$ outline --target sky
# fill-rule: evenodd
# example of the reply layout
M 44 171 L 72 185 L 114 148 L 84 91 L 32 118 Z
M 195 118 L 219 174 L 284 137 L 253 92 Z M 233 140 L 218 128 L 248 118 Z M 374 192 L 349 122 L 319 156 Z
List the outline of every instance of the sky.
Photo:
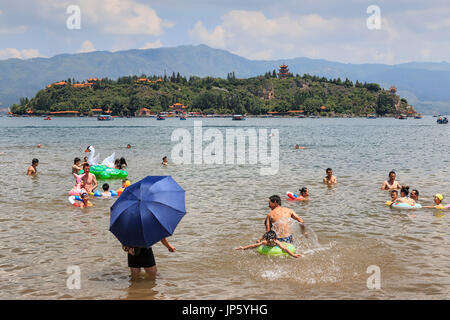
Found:
M 98 50 L 115 51 L 203 44 L 228 51 L 252 60 L 268 60 L 304 57 L 350 63 L 372 63 L 395 64 L 414 61 L 428 61 L 433 62 L 450 61 L 450 0 L 369 0 L 295 0 L 222 0 L 153 0 L 0 0 L 0 60 L 12 58 L 28 59 L 36 57 L 51 57 L 57 54 L 87 52 Z

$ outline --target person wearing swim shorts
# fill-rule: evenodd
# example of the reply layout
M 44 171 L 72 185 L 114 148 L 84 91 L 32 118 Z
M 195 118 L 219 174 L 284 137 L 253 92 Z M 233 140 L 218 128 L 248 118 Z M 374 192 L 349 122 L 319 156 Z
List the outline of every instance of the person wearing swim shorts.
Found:
M 153 254 L 152 247 L 144 248 L 123 246 L 123 250 L 128 253 L 128 267 L 130 268 L 132 280 L 139 276 L 142 267 L 148 276 L 153 277 L 156 275 L 157 269 L 155 259 Z M 166 237 L 160 241 L 170 252 L 175 252 L 176 248 L 170 244 Z
M 389 174 L 389 179 L 385 181 L 384 182 L 381 188 L 381 190 L 390 190 L 401 189 L 402 186 L 396 181 L 395 182 L 396 177 L 396 173 L 393 171 L 392 170 Z
M 269 247 L 279 246 L 283 251 L 287 253 L 291 256 L 295 258 L 302 257 L 302 256 L 303 255 L 294 253 L 282 243 L 286 241 L 278 240 L 281 238 L 277 238 L 277 234 L 273 231 L 268 231 L 263 235 L 262 240 L 262 241 L 250 245 L 237 247 L 235 250 L 245 250 L 258 247 L 261 245 L 271 246 Z
M 276 240 L 292 243 L 293 239 L 292 234 L 290 228 L 289 219 L 292 218 L 300 223 L 301 231 L 307 238 L 308 234 L 305 230 L 304 220 L 300 217 L 291 209 L 281 206 L 281 199 L 278 195 L 274 195 L 269 198 L 269 207 L 271 208 L 271 212 L 267 216 L 265 222 L 266 228 L 266 232 L 272 231 L 272 228 L 276 228 L 278 230 L 275 230 L 279 236 Z

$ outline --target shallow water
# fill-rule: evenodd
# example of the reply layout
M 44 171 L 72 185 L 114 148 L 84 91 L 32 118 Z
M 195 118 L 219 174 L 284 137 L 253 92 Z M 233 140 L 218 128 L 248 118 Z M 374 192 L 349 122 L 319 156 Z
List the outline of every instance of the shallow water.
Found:
M 250 119 L 241 122 L 228 119 L 203 119 L 203 127 L 224 130 L 232 127 L 280 129 L 280 166 L 278 174 L 264 177 L 259 174 L 260 165 L 170 165 L 167 169 L 160 166 L 162 156 L 171 154 L 171 134 L 178 126 L 193 130 L 193 120 L 117 119 L 112 122 L 100 122 L 92 118 L 44 120 L 40 118 L 0 118 L 0 299 L 226 299 L 396 299 L 450 299 L 450 254 L 449 216 L 430 209 L 415 211 L 396 211 L 383 205 L 390 195 L 379 189 L 390 170 L 395 169 L 399 181 L 419 190 L 421 205 L 432 205 L 432 194 L 439 192 L 450 198 L 449 164 L 450 126 L 436 124 L 434 118 L 426 117 L 422 120 L 370 119 Z M 95 207 L 82 210 L 69 205 L 67 192 L 74 184 L 70 174 L 74 156 L 82 157 L 88 145 L 94 145 L 102 160 L 113 152 L 127 159 L 130 179 L 133 183 L 148 175 L 171 175 L 186 191 L 187 213 L 170 240 L 178 252 L 171 253 L 161 244 L 153 245 L 159 273 L 155 280 L 130 281 L 126 256 L 119 243 L 109 231 L 109 208 L 114 200 L 93 199 Z M 261 256 L 255 250 L 233 251 L 234 247 L 252 243 L 263 234 L 268 197 L 278 193 L 284 201 L 286 191 L 295 191 L 304 186 L 309 187 L 311 200 L 307 203 L 282 201 L 305 220 L 311 235 L 309 239 L 303 238 L 295 226 L 296 245 L 304 257 L 299 259 Z M 67 266 L 81 267 L 81 289 L 69 290 L 66 285 Z M 367 267 L 377 265 L 381 272 L 381 290 L 367 289 Z M 327 167 L 332 167 L 340 183 L 330 189 L 321 183 Z M 38 177 L 32 178 L 25 176 L 26 168 L 34 157 L 40 160 Z M 117 179 L 109 184 L 116 190 L 120 183 Z M 294 150 L 297 143 L 307 149 Z M 134 147 L 125 149 L 128 142 Z

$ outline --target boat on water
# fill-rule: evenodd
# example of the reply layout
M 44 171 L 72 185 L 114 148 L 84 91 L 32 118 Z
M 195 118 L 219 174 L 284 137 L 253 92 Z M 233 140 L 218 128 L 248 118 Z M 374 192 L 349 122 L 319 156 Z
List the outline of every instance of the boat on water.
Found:
M 312 115 L 308 117 L 311 118 L 316 119 L 320 117 L 318 116 Z
M 245 120 L 245 116 L 243 115 L 234 115 L 232 119 L 233 120 Z
M 53 119 L 49 116 L 48 116 L 43 119 L 45 120 L 51 120 Z
M 424 117 L 422 115 L 418 114 L 414 116 L 414 119 L 421 119 Z
M 179 117 L 181 121 L 182 120 L 187 120 L 187 117 L 184 115 L 183 115 Z
M 437 123 L 440 124 L 448 124 L 448 118 L 446 117 L 440 117 L 437 119 Z
M 368 114 L 367 119 L 377 119 L 377 116 L 375 115 L 369 115 Z
M 298 118 L 306 118 L 306 116 L 304 115 L 299 115 Z
M 156 120 L 165 120 L 165 117 L 161 115 L 158 115 Z
M 115 119 L 110 115 L 99 115 L 97 118 L 98 121 L 111 121 Z
M 408 119 L 407 118 L 407 116 L 402 114 L 396 118 L 402 120 Z

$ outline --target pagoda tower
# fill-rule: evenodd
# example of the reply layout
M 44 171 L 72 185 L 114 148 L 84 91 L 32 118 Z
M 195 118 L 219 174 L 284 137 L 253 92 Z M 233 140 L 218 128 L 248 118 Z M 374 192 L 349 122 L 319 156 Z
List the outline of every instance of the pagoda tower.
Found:
M 282 64 L 279 69 L 278 77 L 281 79 L 282 79 L 286 78 L 290 76 L 289 70 L 287 65 L 283 64 Z

